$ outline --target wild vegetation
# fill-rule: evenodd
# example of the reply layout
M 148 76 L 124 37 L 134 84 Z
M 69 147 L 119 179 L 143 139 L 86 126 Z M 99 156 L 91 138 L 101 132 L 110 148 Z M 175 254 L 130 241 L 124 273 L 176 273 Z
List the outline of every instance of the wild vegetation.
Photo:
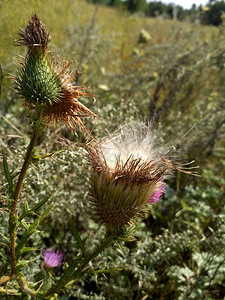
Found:
M 81 98 L 81 102 L 96 114 L 97 118 L 88 118 L 83 122 L 94 137 L 102 137 L 117 130 L 120 126 L 141 121 L 152 126 L 159 145 L 165 145 L 173 152 L 174 160 L 183 163 L 194 161 L 194 166 L 199 166 L 198 177 L 176 171 L 175 176 L 166 181 L 166 192 L 162 199 L 146 213 L 135 234 L 135 240 L 115 244 L 98 255 L 92 263 L 90 272 L 81 279 L 68 285 L 52 296 L 53 299 L 223 299 L 225 280 L 225 213 L 224 209 L 225 123 L 225 87 L 225 62 L 224 23 L 218 27 L 130 15 L 125 11 L 109 7 L 95 5 L 79 0 L 55 1 L 51 0 L 23 1 L 23 9 L 19 0 L 1 0 L 0 5 L 1 18 L 0 29 L 0 88 L 1 93 L 0 112 L 1 123 L 0 130 L 1 159 L 0 176 L 0 278 L 9 272 L 8 222 L 9 218 L 9 177 L 16 181 L 22 165 L 31 130 L 27 107 L 15 92 L 11 78 L 16 72 L 15 55 L 26 55 L 24 47 L 15 47 L 16 32 L 25 25 L 32 14 L 36 13 L 50 30 L 51 39 L 50 52 L 72 60 L 71 70 L 78 73 L 74 84 L 89 86 L 88 93 L 94 94 L 96 101 L 91 98 Z M 106 229 L 93 215 L 93 207 L 89 199 L 90 178 L 91 168 L 87 159 L 87 153 L 83 146 L 91 138 L 77 128 L 75 135 L 65 124 L 54 127 L 44 127 L 38 137 L 30 168 L 27 173 L 18 203 L 18 210 L 23 214 L 49 196 L 54 206 L 50 213 L 38 224 L 37 231 L 27 239 L 26 251 L 22 256 L 20 270 L 34 289 L 33 282 L 40 284 L 46 279 L 43 272 L 43 249 L 50 247 L 63 250 L 64 255 L 63 265 L 54 269 L 46 286 L 63 274 L 64 270 L 81 251 L 77 231 L 89 252 L 98 247 Z M 31 296 L 22 292 L 22 287 L 10 281 L 4 282 L 0 279 L 0 291 L 2 299 L 27 299 Z M 17 235 L 20 241 L 27 228 L 33 221 L 33 216 L 28 216 Z
M 225 5 L 225 1 L 211 0 L 208 1 L 205 6 L 201 5 L 197 6 L 194 1 L 190 9 L 183 8 L 181 5 L 176 4 L 172 1 L 167 4 L 160 1 L 133 0 L 124 0 L 126 1 L 118 0 L 91 0 L 91 2 L 101 5 L 107 5 L 107 6 L 120 8 L 120 9 L 129 11 L 130 13 L 137 14 L 150 17 L 159 17 L 165 19 L 173 19 L 183 21 L 187 21 L 195 23 L 197 22 L 202 24 L 213 25 L 217 26 L 222 24 L 224 15 Z

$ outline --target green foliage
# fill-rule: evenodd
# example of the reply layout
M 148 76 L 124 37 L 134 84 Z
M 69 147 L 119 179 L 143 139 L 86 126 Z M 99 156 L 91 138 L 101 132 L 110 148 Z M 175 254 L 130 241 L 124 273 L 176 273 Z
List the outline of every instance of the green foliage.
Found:
M 97 137 L 116 130 L 118 126 L 136 119 L 152 122 L 157 130 L 159 144 L 166 141 L 169 149 L 175 153 L 174 143 L 181 161 L 187 162 L 195 159 L 195 165 L 200 165 L 201 179 L 177 172 L 176 179 L 168 182 L 165 197 L 156 205 L 140 225 L 136 237 L 137 241 L 112 246 L 95 259 L 84 279 L 69 284 L 57 295 L 58 299 L 144 299 L 224 299 L 225 270 L 224 253 L 225 246 L 224 201 L 224 154 L 225 119 L 224 114 L 224 29 L 222 25 L 219 29 L 186 23 L 128 17 L 108 8 L 101 7 L 102 13 L 94 16 L 93 7 L 84 2 L 77 4 L 77 10 L 70 10 L 67 4 L 63 10 L 58 1 L 49 13 L 49 2 L 38 1 L 38 8 L 46 19 L 48 11 L 50 27 L 56 37 L 52 42 L 53 50 L 60 53 L 59 46 L 64 43 L 64 56 L 74 56 L 80 71 L 79 84 L 89 84 L 97 99 L 94 106 L 88 101 L 83 103 L 92 108 L 99 118 L 93 121 L 87 120 L 86 125 Z M 93 220 L 93 210 L 88 197 L 89 183 L 89 167 L 87 163 L 85 150 L 78 146 L 86 140 L 80 132 L 77 138 L 63 127 L 53 129 L 45 128 L 38 139 L 38 159 L 33 160 L 25 181 L 18 206 L 19 221 L 23 221 L 18 233 L 18 257 L 21 253 L 23 261 L 19 267 L 25 274 L 29 282 L 43 281 L 44 277 L 40 267 L 43 261 L 42 250 L 49 246 L 62 249 L 65 257 L 64 269 L 73 263 L 72 269 L 78 265 L 82 250 L 87 249 L 91 252 L 99 245 L 106 230 Z M 5 155 L 1 157 L 0 179 L 1 183 L 0 208 L 0 274 L 6 274 L 8 270 L 9 255 L 8 248 L 8 189 L 17 178 L 23 161 L 25 148 L 30 131 L 25 109 L 8 86 L 8 80 L 4 77 L 4 93 L 1 99 L 1 112 L 0 143 Z M 22 23 L 35 7 L 26 5 L 20 16 L 16 7 L 3 0 L 6 14 L 11 16 L 10 23 L 6 16 L 1 25 L 2 57 L 1 63 L 4 74 L 10 73 L 13 51 L 7 36 L 8 26 L 17 29 L 17 24 L 12 26 L 16 14 Z M 137 44 L 142 27 L 152 35 L 151 44 Z M 51 200 L 55 202 L 54 209 L 40 222 L 35 218 L 43 215 Z M 11 284 L 7 283 L 8 290 L 14 290 L 15 299 L 21 297 L 21 291 Z M 59 269 L 51 275 L 54 279 L 60 277 L 64 270 Z M 46 152 L 58 154 L 47 157 Z
M 209 1 L 208 5 L 208 9 L 203 12 L 202 17 L 202 23 L 205 24 L 211 24 L 217 26 L 222 24 L 223 20 L 222 16 L 224 12 L 225 8 L 225 2 L 223 1 L 217 1 L 214 3 Z
M 128 11 L 133 12 L 131 13 L 138 12 L 145 12 L 147 8 L 147 2 L 144 0 L 127 0 L 126 3 Z

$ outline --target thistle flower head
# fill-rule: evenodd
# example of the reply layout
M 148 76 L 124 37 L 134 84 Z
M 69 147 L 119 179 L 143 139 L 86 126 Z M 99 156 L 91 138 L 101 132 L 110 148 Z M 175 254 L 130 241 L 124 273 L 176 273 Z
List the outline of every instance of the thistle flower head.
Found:
M 117 232 L 131 224 L 141 217 L 142 217 L 144 212 L 149 210 L 152 203 L 157 202 L 165 189 L 164 181 L 174 170 L 173 164 L 170 164 L 164 159 L 168 149 L 156 146 L 156 138 L 152 132 L 151 128 L 141 123 L 132 126 L 125 126 L 110 137 L 99 141 L 95 140 L 90 143 L 87 147 L 89 155 L 89 160 L 93 168 L 90 191 L 92 201 L 95 207 L 96 216 L 105 224 L 109 233 Z
M 40 108 L 48 122 L 46 123 L 54 123 L 55 124 L 62 121 L 68 125 L 74 130 L 77 124 L 81 129 L 86 130 L 81 118 L 88 116 L 96 116 L 78 100 L 82 97 L 92 97 L 92 95 L 85 92 L 85 87 L 73 85 L 72 82 L 75 77 L 69 72 L 70 62 L 58 59 L 53 59 L 51 55 L 47 50 L 50 39 L 49 38 L 49 34 L 44 24 L 39 19 L 37 15 L 33 15 L 27 24 L 24 30 L 20 29 L 18 34 L 20 38 L 16 42 L 21 46 L 27 46 L 28 48 L 27 54 L 24 61 L 19 62 L 19 68 L 15 77 L 14 78 L 15 89 L 18 95 L 24 100 L 26 105 L 31 109 L 35 109 Z
M 47 249 L 49 250 L 44 250 L 43 257 L 44 255 L 44 263 L 47 268 L 52 268 L 60 266 L 62 263 L 63 258 L 63 254 L 61 250 L 52 251 L 54 250 L 50 249 Z

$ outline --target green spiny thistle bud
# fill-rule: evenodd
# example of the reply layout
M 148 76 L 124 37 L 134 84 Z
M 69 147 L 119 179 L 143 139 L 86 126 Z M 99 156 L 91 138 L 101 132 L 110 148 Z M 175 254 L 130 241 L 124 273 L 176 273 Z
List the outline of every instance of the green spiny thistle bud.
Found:
M 35 51 L 36 52 L 28 52 L 25 62 L 22 66 L 18 73 L 16 77 L 15 84 L 15 88 L 18 95 L 25 99 L 26 103 L 31 104 L 51 104 L 58 102 L 61 95 L 61 89 L 62 91 L 61 82 L 59 76 L 53 71 L 51 66 L 48 60 L 44 55 L 39 53 Z
M 96 217 L 106 226 L 108 234 L 118 234 L 126 232 L 129 227 L 142 217 L 145 212 L 150 210 L 152 204 L 157 202 L 165 190 L 164 180 L 169 177 L 176 168 L 187 173 L 187 170 L 182 170 L 181 165 L 173 163 L 168 157 L 168 150 L 163 147 L 156 147 L 156 139 L 152 133 L 150 128 L 141 123 L 131 127 L 125 126 L 118 132 L 107 139 L 99 141 L 95 140 L 88 144 L 87 149 L 89 156 L 89 160 L 93 168 L 90 191 L 92 203 L 94 204 Z
M 84 87 L 76 86 L 72 85 L 71 82 L 75 77 L 70 74 L 69 71 L 70 63 L 56 59 L 53 60 L 49 52 L 47 51 L 49 42 L 49 34 L 44 24 L 39 19 L 37 15 L 33 15 L 27 24 L 24 30 L 20 29 L 18 34 L 20 38 L 16 41 L 19 46 L 27 46 L 28 48 L 27 54 L 24 62 L 19 62 L 19 69 L 15 77 L 14 77 L 15 89 L 18 95 L 24 99 L 25 103 L 29 108 L 33 109 L 42 107 L 42 110 L 47 121 L 55 124 L 59 121 L 62 121 L 69 125 L 73 130 L 77 124 L 82 129 L 87 132 L 87 131 L 81 119 L 83 117 L 96 115 L 78 101 L 81 96 L 88 97 L 93 97 L 84 91 Z

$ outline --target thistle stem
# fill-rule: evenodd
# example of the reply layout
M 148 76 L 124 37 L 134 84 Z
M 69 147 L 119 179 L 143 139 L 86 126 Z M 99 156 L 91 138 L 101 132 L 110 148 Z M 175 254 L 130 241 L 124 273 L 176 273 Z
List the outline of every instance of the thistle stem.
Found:
M 88 263 L 94 259 L 96 257 L 106 248 L 111 244 L 112 240 L 112 238 L 110 237 L 106 238 L 105 238 L 100 245 L 94 252 L 84 259 L 84 260 L 81 264 L 79 268 L 80 271 L 82 271 Z
M 102 242 L 98 248 L 92 253 L 88 256 L 83 259 L 77 269 L 75 270 L 77 264 L 77 260 L 76 260 L 66 269 L 64 274 L 59 280 L 57 284 L 50 290 L 45 294 L 45 296 L 49 296 L 60 290 L 62 288 L 69 282 L 74 279 L 79 279 L 88 263 L 94 259 L 104 250 L 112 243 L 113 238 L 111 237 L 106 237 Z M 71 271 L 70 273 L 71 269 L 73 269 L 72 272 Z
M 10 251 L 11 271 L 11 275 L 12 277 L 16 275 L 16 257 L 15 253 L 16 241 L 17 232 L 16 234 L 17 224 L 16 225 L 17 214 L 16 209 L 23 182 L 31 159 L 33 150 L 35 146 L 41 122 L 41 117 L 40 117 L 35 121 L 33 129 L 33 133 L 29 143 L 22 168 L 19 174 L 19 176 L 15 189 L 13 197 L 11 206 L 9 223 L 10 233 Z

